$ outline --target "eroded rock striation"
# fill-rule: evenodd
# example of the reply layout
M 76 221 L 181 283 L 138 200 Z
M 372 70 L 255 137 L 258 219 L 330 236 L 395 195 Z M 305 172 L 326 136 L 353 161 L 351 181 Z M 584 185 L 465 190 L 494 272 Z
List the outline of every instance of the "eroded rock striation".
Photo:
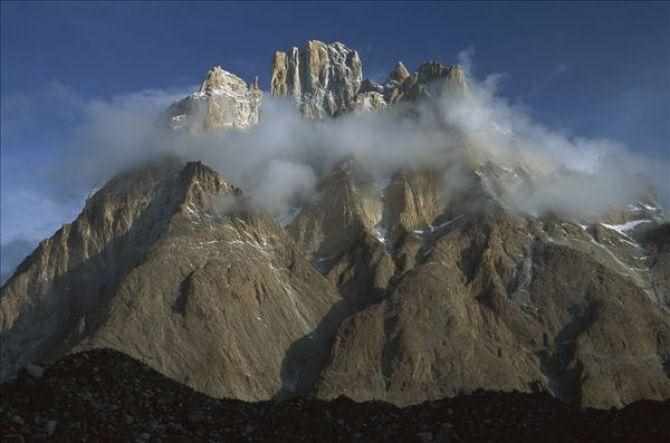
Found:
M 595 407 L 621 406 L 642 398 L 665 399 L 670 395 L 670 380 L 667 375 L 670 326 L 664 286 L 667 270 L 662 231 L 636 231 L 640 226 L 655 227 L 658 207 L 643 203 L 625 209 L 624 223 L 612 224 L 605 219 L 586 224 L 550 216 L 541 218 L 522 216 L 507 207 L 505 198 L 510 187 L 527 179 L 522 172 L 487 164 L 469 172 L 468 186 L 451 193 L 444 173 L 433 169 L 399 171 L 386 183 L 375 183 L 354 160 L 337 166 L 333 173 L 323 179 L 320 199 L 306 207 L 287 229 L 320 270 L 357 309 L 339 326 L 329 357 L 314 388 L 318 397 L 331 398 L 344 394 L 360 401 L 380 399 L 403 405 L 472 391 L 478 388 L 527 391 L 542 390 L 568 402 Z M 654 238 L 654 246 L 644 246 L 643 232 L 646 238 Z
M 338 42 L 328 44 L 314 40 L 309 42 L 302 48 L 293 47 L 288 51 L 276 51 L 272 63 L 271 94 L 275 96 L 292 96 L 303 115 L 308 118 L 320 118 L 336 116 L 352 109 L 362 81 L 362 64 L 357 51 L 353 50 Z

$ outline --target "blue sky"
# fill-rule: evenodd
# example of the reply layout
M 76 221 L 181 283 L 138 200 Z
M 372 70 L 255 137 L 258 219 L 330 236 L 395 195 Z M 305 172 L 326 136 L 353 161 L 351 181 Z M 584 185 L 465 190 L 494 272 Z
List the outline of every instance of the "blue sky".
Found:
M 1 2 L 2 173 L 0 239 L 3 272 L 27 248 L 75 216 L 82 201 L 82 190 L 64 185 L 57 175 L 72 176 L 78 172 L 49 168 L 61 159 L 90 109 L 142 91 L 166 91 L 177 96 L 199 82 L 209 67 L 216 63 L 250 81 L 257 74 L 263 86 L 268 84 L 272 51 L 305 44 L 307 40 L 341 41 L 360 52 L 366 76 L 381 81 L 399 59 L 411 69 L 429 59 L 455 64 L 459 51 L 470 50 L 473 75 L 482 78 L 491 73 L 501 73 L 500 94 L 548 127 L 573 135 L 610 138 L 647 155 L 667 158 L 670 131 L 670 2 L 462 3 L 335 2 L 327 3 L 183 3 Z

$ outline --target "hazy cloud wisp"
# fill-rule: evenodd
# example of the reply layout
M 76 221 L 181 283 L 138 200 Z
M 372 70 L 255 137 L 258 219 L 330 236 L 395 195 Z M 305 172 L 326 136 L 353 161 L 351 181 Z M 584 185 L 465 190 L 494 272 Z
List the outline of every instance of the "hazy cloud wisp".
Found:
M 554 210 L 577 214 L 583 211 L 603 210 L 612 205 L 625 203 L 637 197 L 649 182 L 655 183 L 665 203 L 670 193 L 664 179 L 663 165 L 612 141 L 572 137 L 550 129 L 534 121 L 527 111 L 515 107 L 495 92 L 500 76 L 490 76 L 480 82 L 470 79 L 468 96 L 462 98 L 448 97 L 419 108 L 419 118 L 401 118 L 393 110 L 381 113 L 358 113 L 326 121 L 308 121 L 301 118 L 290 101 L 264 96 L 261 124 L 245 132 L 219 132 L 197 133 L 169 131 L 157 123 L 168 105 L 186 94 L 182 91 L 145 91 L 104 100 L 85 100 L 61 91 L 73 113 L 81 115 L 80 123 L 62 140 L 53 141 L 59 154 L 43 181 L 34 185 L 31 192 L 42 192 L 47 201 L 56 201 L 64 195 L 78 195 L 80 203 L 91 189 L 131 166 L 165 155 L 176 155 L 186 160 L 201 160 L 218 170 L 232 183 L 242 188 L 258 206 L 277 214 L 287 209 L 296 197 L 305 198 L 314 192 L 319 176 L 339 160 L 353 155 L 379 177 L 387 177 L 399 168 L 447 166 L 460 159 L 463 152 L 481 161 L 489 160 L 508 165 L 525 165 L 539 173 L 532 193 L 526 190 L 510 200 L 518 209 L 533 214 Z M 472 63 L 473 51 L 465 51 L 460 57 L 469 67 Z M 18 235 L 4 236 L 3 244 L 18 239 Z M 19 210 L 3 204 L 3 210 Z

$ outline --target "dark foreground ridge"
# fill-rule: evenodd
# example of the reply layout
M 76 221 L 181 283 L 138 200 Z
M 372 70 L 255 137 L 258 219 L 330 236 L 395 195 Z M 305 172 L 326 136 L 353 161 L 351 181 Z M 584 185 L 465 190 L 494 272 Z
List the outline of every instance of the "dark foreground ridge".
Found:
M 401 408 L 382 402 L 357 403 L 343 397 L 330 401 L 297 398 L 281 402 L 264 402 L 250 403 L 234 400 L 215 400 L 173 381 L 133 359 L 115 351 L 100 349 L 69 355 L 43 372 L 37 367 L 22 371 L 14 382 L 0 385 L 0 434 L 2 442 L 57 441 L 213 442 L 249 441 L 264 442 L 311 441 L 412 442 L 566 442 L 570 441 L 627 442 L 670 442 L 670 402 L 640 401 L 618 410 L 575 409 L 542 393 L 533 394 L 490 392 L 479 391 L 472 394 Z

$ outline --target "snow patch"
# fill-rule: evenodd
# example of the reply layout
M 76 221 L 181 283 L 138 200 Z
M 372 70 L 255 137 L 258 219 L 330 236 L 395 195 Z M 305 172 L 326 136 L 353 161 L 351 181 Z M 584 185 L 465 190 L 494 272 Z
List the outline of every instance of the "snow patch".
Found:
M 645 204 L 640 204 L 640 206 L 648 211 L 654 212 L 659 210 L 659 208 L 651 205 Z
M 244 232 L 245 236 L 249 239 L 245 240 L 231 240 L 226 243 L 233 246 L 241 246 L 250 247 L 260 253 L 263 257 L 270 258 L 269 245 L 267 240 L 264 236 L 259 241 L 246 232 Z
M 438 232 L 448 226 L 457 221 L 463 217 L 463 215 L 460 215 L 446 222 L 436 225 L 429 224 L 427 229 L 423 230 L 414 230 L 413 233 L 420 236 L 433 233 Z
M 99 184 L 99 185 L 94 186 L 88 194 L 86 198 L 87 200 L 91 198 L 101 189 L 102 185 Z
M 609 229 L 614 231 L 627 238 L 630 238 L 626 232 L 635 229 L 639 224 L 650 223 L 654 220 L 644 219 L 642 220 L 637 220 L 631 221 L 621 224 L 615 224 L 617 225 L 611 224 L 601 223 L 602 226 Z
M 381 243 L 385 245 L 387 242 L 388 230 L 380 224 L 376 224 L 373 229 L 373 233 L 376 239 Z

